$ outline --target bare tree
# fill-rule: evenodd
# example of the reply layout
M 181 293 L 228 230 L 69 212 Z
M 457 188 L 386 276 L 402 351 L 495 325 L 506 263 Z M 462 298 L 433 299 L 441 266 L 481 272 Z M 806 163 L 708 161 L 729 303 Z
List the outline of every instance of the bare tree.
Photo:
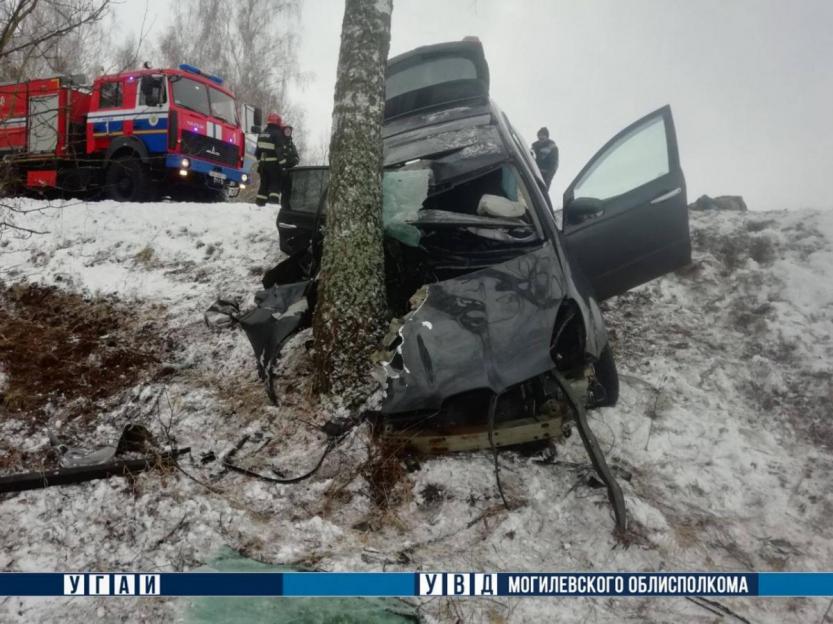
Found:
M 241 101 L 269 110 L 277 110 L 285 117 L 290 117 L 296 129 L 300 125 L 298 116 L 291 106 L 287 96 L 290 84 L 301 77 L 297 63 L 299 0 L 240 0 L 230 3 L 220 0 L 182 0 L 175 5 L 172 24 L 162 36 L 159 47 L 162 62 L 169 66 L 190 63 L 223 77 Z
M 92 51 L 93 45 L 86 45 L 86 39 L 106 13 L 111 0 L 4 0 L 0 5 L 0 81 L 20 81 L 36 75 L 70 73 L 76 72 L 85 50 Z M 25 214 L 40 209 L 44 206 L 30 208 L 18 200 L 8 199 L 0 202 L 0 237 L 7 230 L 25 234 L 39 233 L 26 227 Z M 0 195 L 4 195 L 14 181 L 9 167 L 5 166 L 0 169 Z
M 331 134 L 328 127 L 327 130 L 318 134 L 315 140 L 308 137 L 306 149 L 301 154 L 301 162 L 305 165 L 327 165 L 329 161 L 329 151 L 330 147 L 329 138 Z
M 343 21 L 335 96 L 330 154 L 330 179 L 327 220 L 313 329 L 315 338 L 317 366 L 316 385 L 317 391 L 342 396 L 349 404 L 360 400 L 367 385 L 370 356 L 377 347 L 386 311 L 382 211 L 382 192 L 383 154 L 382 129 L 385 98 L 385 68 L 389 49 L 392 0 L 347 0 Z
M 110 0 L 4 0 L 0 5 L 0 79 L 16 81 L 38 75 L 72 73 L 87 70 L 90 63 L 103 52 L 100 48 L 101 37 L 94 34 L 109 9 Z
M 157 18 L 149 16 L 149 0 L 145 0 L 143 17 L 137 34 L 129 34 L 126 38 L 122 37 L 119 43 L 110 42 L 109 47 L 110 56 L 109 65 L 103 67 L 101 73 L 119 73 L 139 67 L 141 61 L 146 60 L 141 58 L 142 50 L 149 32 L 154 26 Z M 116 28 L 110 28 L 111 32 L 119 30 Z

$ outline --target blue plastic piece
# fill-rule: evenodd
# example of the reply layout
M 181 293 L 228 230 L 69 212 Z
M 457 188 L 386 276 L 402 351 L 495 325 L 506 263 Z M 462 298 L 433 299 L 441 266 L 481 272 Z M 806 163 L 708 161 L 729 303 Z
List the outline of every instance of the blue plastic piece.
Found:
M 194 66 L 187 64 L 180 64 L 179 67 L 181 70 L 199 75 L 203 75 L 200 69 Z

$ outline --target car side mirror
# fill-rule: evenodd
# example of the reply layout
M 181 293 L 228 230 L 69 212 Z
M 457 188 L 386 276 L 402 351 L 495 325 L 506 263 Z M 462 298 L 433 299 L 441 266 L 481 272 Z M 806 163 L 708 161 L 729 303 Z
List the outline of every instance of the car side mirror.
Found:
M 603 216 L 604 212 L 604 204 L 600 199 L 580 197 L 573 200 L 564 206 L 563 214 L 565 227 L 578 225 L 590 220 Z

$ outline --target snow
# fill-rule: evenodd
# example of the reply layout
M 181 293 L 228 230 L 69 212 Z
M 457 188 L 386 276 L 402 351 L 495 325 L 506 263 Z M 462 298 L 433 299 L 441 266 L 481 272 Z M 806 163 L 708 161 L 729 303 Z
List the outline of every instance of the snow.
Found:
M 260 561 L 330 570 L 626 570 L 825 570 L 833 559 L 831 372 L 833 357 L 833 212 L 800 211 L 764 213 L 691 212 L 694 258 L 692 266 L 639 288 L 604 305 L 623 385 L 618 406 L 590 412 L 590 423 L 622 485 L 636 538 L 628 548 L 615 542 L 612 515 L 603 490 L 588 487 L 589 463 L 577 435 L 560 444 L 554 464 L 511 453 L 501 453 L 501 477 L 514 511 L 502 509 L 488 452 L 425 460 L 392 491 L 390 509 L 377 509 L 363 467 L 368 455 L 368 430 L 360 426 L 326 460 L 318 475 L 299 485 L 272 485 L 223 471 L 217 462 L 201 463 L 200 456 L 211 449 L 221 457 L 247 433 L 252 439 L 237 457 L 265 474 L 273 466 L 292 476 L 307 470 L 323 448 L 323 437 L 305 424 L 319 415 L 304 412 L 303 388 L 286 395 L 281 406 L 271 406 L 257 379 L 252 351 L 240 330 L 206 328 L 201 314 L 219 296 L 249 305 L 262 273 L 279 258 L 274 210 L 242 204 L 195 204 L 29 203 L 25 226 L 49 232 L 24 238 L 5 232 L 0 240 L 0 279 L 7 284 L 31 281 L 77 292 L 113 295 L 165 321 L 175 375 L 129 389 L 115 406 L 104 407 L 85 430 L 54 416 L 50 425 L 87 448 L 113 443 L 126 422 L 144 423 L 157 437 L 193 449 L 180 465 L 190 476 L 173 469 L 12 495 L 0 498 L 0 570 L 195 570 L 228 547 Z M 471 600 L 427 600 L 420 611 L 427 621 L 714 621 L 714 615 L 685 600 L 571 599 Z M 78 622 L 87 619 L 164 621 L 188 619 L 190 600 L 28 599 L 0 598 L 0 621 Z M 753 622 L 819 622 L 830 602 L 823 599 L 727 600 L 723 602 Z M 0 436 L 17 448 L 38 452 L 47 448 L 46 431 L 32 435 L 23 423 L 5 415 L 0 421 Z M 299 372 L 309 366 L 305 331 L 288 345 L 283 366 Z

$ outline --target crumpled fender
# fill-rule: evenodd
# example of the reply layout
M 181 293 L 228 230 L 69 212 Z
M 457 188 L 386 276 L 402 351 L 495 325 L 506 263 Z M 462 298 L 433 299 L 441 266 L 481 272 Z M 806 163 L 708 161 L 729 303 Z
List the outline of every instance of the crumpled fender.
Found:
M 269 368 L 279 355 L 283 344 L 290 336 L 301 328 L 309 316 L 308 311 L 307 293 L 309 286 L 309 280 L 294 283 L 274 286 L 266 290 L 260 291 L 255 296 L 257 306 L 239 317 L 238 321 L 250 340 L 258 363 L 258 370 L 261 378 L 265 378 Z
M 499 394 L 511 386 L 546 372 L 553 367 L 550 351 L 550 342 L 558 310 L 565 296 L 564 276 L 552 246 L 548 243 L 537 250 L 491 267 L 428 286 L 426 299 L 406 317 L 399 333 L 401 340 L 392 359 L 384 365 L 387 379 L 386 395 L 381 412 L 390 415 L 407 411 L 439 409 L 445 399 L 466 391 L 486 388 Z

